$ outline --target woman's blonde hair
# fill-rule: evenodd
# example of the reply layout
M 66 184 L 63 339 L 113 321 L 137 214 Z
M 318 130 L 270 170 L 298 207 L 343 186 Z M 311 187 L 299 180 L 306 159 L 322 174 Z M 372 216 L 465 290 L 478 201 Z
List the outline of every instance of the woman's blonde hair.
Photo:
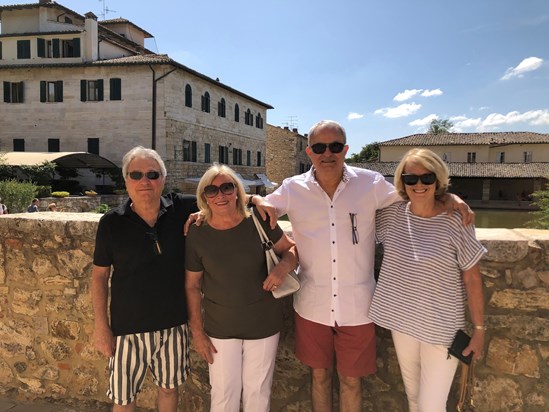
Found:
M 197 204 L 204 217 L 204 221 L 207 222 L 212 218 L 212 212 L 207 202 L 204 193 L 204 188 L 212 183 L 215 178 L 220 175 L 229 177 L 235 185 L 237 195 L 236 204 L 238 213 L 243 217 L 249 216 L 249 213 L 246 207 L 246 193 L 243 184 L 234 171 L 229 167 L 222 164 L 214 163 L 204 174 L 201 178 L 196 191 Z
M 442 198 L 446 194 L 450 184 L 449 177 L 449 171 L 444 161 L 435 153 L 429 149 L 419 148 L 415 148 L 408 151 L 403 157 L 395 171 L 394 182 L 396 188 L 400 196 L 405 200 L 409 200 L 402 178 L 406 164 L 409 162 L 415 162 L 436 175 L 436 183 L 435 198 L 438 199 Z

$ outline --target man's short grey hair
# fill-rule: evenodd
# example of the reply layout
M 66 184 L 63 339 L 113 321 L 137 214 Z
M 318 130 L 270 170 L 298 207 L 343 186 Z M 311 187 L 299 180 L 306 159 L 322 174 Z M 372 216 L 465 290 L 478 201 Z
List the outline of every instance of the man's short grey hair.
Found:
M 344 128 L 338 122 L 330 120 L 321 120 L 312 126 L 309 131 L 308 136 L 308 143 L 310 146 L 310 143 L 315 134 L 320 130 L 326 128 L 334 130 L 338 134 L 342 136 L 345 144 L 346 144 L 346 132 Z
M 160 171 L 163 177 L 167 176 L 167 171 L 164 163 L 161 157 L 155 150 L 146 148 L 142 146 L 136 146 L 124 155 L 122 162 L 122 173 L 125 180 L 127 178 L 128 168 L 129 164 L 136 158 L 147 158 L 154 159 L 158 164 L 160 168 Z

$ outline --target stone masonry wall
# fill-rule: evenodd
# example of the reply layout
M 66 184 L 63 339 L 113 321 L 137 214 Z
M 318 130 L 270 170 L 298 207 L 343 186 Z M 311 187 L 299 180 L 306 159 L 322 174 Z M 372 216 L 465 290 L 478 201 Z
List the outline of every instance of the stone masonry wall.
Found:
M 93 322 L 90 292 L 90 278 L 95 232 L 100 215 L 89 213 L 44 213 L 0 215 L 0 362 L 0 395 L 32 399 L 41 398 L 69 400 L 78 405 L 95 405 L 96 410 L 108 410 L 106 360 L 96 353 L 91 342 Z M 478 236 L 489 251 L 481 264 L 485 287 L 487 335 L 485 357 L 477 364 L 474 400 L 478 411 L 548 411 L 549 404 L 549 231 L 493 229 L 478 229 Z M 280 343 L 273 388 L 272 411 L 311 411 L 309 371 L 294 359 L 291 302 L 285 299 L 285 326 Z M 389 332 L 378 329 L 378 373 L 364 380 L 363 411 L 406 411 L 407 407 L 398 365 Z M 190 379 L 180 390 L 180 410 L 198 412 L 209 410 L 207 367 L 192 351 L 191 356 L 193 371 Z M 154 408 L 155 390 L 149 378 L 137 404 L 144 409 Z M 457 388 L 454 384 L 449 402 L 449 410 L 454 410 Z

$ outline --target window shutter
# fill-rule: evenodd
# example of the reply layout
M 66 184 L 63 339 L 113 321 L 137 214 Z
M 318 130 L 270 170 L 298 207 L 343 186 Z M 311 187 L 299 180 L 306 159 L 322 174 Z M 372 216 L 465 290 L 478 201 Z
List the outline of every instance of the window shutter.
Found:
M 110 81 L 110 100 L 121 100 L 121 79 L 119 78 L 111 78 Z
M 10 87 L 10 83 L 5 81 L 3 82 L 4 96 L 4 102 L 6 103 L 10 103 L 11 101 Z
M 59 58 L 60 56 L 60 40 L 58 39 L 53 39 L 52 41 L 52 45 L 53 57 L 55 58 Z
M 80 38 L 74 38 L 73 41 L 73 56 L 71 57 L 80 57 L 81 52 L 80 49 Z
M 56 84 L 56 101 L 59 102 L 63 102 L 63 81 L 57 81 Z
M 203 94 L 201 97 L 201 110 L 204 111 L 205 111 L 205 99 Z
M 46 81 L 40 81 L 40 102 L 46 102 L 47 100 L 47 86 Z
M 45 51 L 45 40 L 41 38 L 37 38 L 37 53 L 38 57 L 44 57 L 46 56 Z
M 17 85 L 19 96 L 19 102 L 22 103 L 24 102 L 24 82 L 22 81 L 17 84 Z
M 81 101 L 84 102 L 87 100 L 87 81 L 85 80 L 81 80 L 80 84 L 81 88 Z
M 191 144 L 191 161 L 193 162 L 197 162 L 197 143 L 194 141 L 192 141 Z
M 103 79 L 99 79 L 97 80 L 98 96 L 98 101 L 103 101 L 104 99 L 104 83 Z

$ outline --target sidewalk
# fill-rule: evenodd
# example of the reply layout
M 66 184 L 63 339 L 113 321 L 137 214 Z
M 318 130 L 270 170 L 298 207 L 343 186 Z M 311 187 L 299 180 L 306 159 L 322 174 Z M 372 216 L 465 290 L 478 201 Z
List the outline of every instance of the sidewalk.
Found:
M 109 405 L 93 407 L 87 406 L 82 406 L 68 405 L 58 401 L 47 402 L 42 400 L 33 402 L 25 400 L 14 400 L 6 398 L 0 398 L 0 412 L 107 412 L 112 410 L 112 406 Z

